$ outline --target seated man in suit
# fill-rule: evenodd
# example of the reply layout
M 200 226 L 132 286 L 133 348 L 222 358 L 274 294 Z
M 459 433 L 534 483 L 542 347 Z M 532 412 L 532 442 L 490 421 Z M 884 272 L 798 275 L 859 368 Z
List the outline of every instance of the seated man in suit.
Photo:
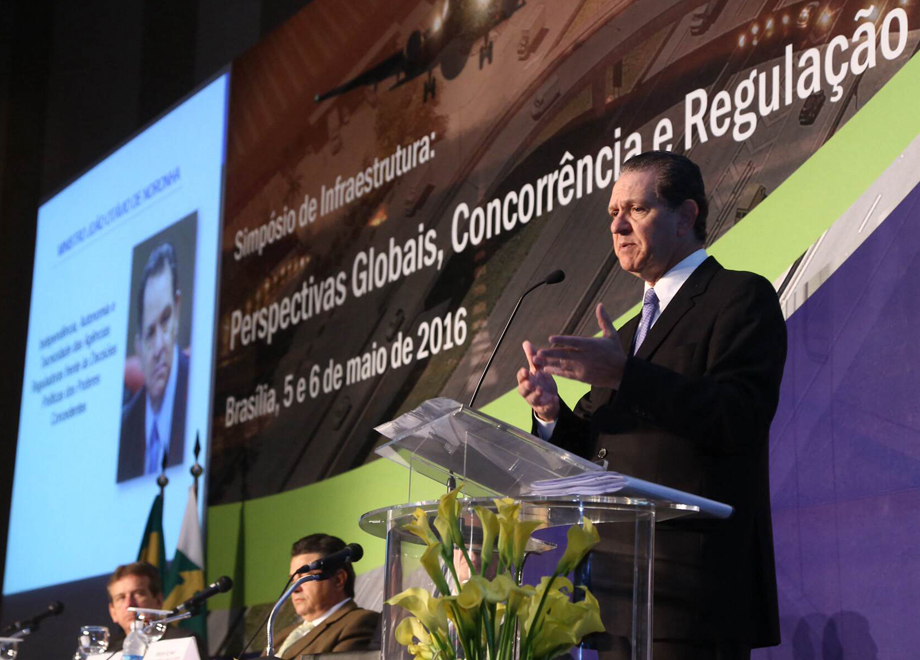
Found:
M 119 626 L 113 631 L 107 652 L 121 651 L 125 636 L 131 631 L 131 625 L 135 618 L 135 613 L 127 609 L 133 607 L 163 609 L 163 596 L 159 573 L 155 567 L 145 562 L 135 562 L 117 567 L 110 578 L 107 588 L 109 596 L 109 612 L 113 622 Z M 177 628 L 174 624 L 168 627 L 162 639 L 175 639 L 193 636 L 193 632 Z M 196 639 L 199 647 L 199 655 L 203 658 L 207 657 L 206 650 L 202 648 L 200 641 Z
M 137 296 L 138 330 L 135 340 L 135 353 L 140 359 L 145 383 L 123 406 L 117 478 L 120 482 L 143 475 L 160 473 L 165 454 L 167 466 L 178 465 L 183 459 L 189 368 L 189 358 L 178 344 L 181 303 L 181 296 L 178 286 L 178 269 L 174 247 L 169 243 L 163 243 L 151 252 L 142 274 Z
M 302 623 L 281 631 L 275 640 L 276 656 L 286 660 L 299 657 L 304 654 L 364 650 L 370 647 L 380 620 L 379 613 L 358 607 L 353 600 L 354 594 L 355 573 L 351 564 L 346 564 L 327 580 L 308 582 L 300 586 L 290 597 L 296 613 L 302 618 Z M 344 549 L 346 544 L 339 538 L 325 534 L 319 533 L 302 538 L 293 544 L 290 571 L 291 576 L 300 567 Z
M 517 372 L 519 391 L 534 411 L 534 432 L 564 449 L 588 458 L 607 459 L 615 471 L 730 504 L 735 513 L 726 521 L 679 520 L 658 525 L 655 534 L 654 658 L 748 660 L 751 649 L 779 643 L 778 612 L 770 506 L 768 434 L 777 406 L 786 353 L 786 327 L 775 290 L 767 280 L 752 273 L 727 270 L 705 252 L 707 201 L 700 169 L 686 157 L 668 152 L 648 152 L 628 160 L 613 188 L 608 208 L 613 245 L 621 268 L 644 281 L 643 311 L 617 331 L 601 303 L 595 309 L 601 337 L 550 337 L 550 346 L 537 350 L 527 341 L 524 346 L 528 367 Z M 615 586 L 625 576 L 616 566 L 625 544 L 613 538 L 616 532 L 608 526 L 592 561 L 600 582 Z M 618 638 L 600 659 L 631 656 L 628 644 L 630 616 L 616 617 L 611 607 L 604 625 Z M 558 397 L 554 375 L 571 378 L 593 386 L 573 410 Z

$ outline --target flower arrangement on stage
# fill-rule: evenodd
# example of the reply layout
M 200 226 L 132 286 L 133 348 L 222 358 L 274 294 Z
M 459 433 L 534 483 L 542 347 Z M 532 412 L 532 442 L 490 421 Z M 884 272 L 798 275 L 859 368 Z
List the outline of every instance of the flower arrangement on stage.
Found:
M 526 544 L 541 522 L 520 520 L 521 503 L 508 499 L 494 500 L 497 512 L 485 507 L 473 507 L 483 533 L 478 563 L 474 561 L 464 541 L 459 519 L 458 488 L 441 497 L 434 525 L 437 535 L 430 527 L 427 513 L 420 508 L 414 512 L 415 521 L 404 527 L 428 545 L 421 558 L 422 566 L 433 581 L 439 596 L 435 596 L 420 588 L 410 588 L 388 600 L 388 604 L 405 608 L 413 615 L 403 620 L 395 630 L 395 639 L 419 660 L 456 660 L 457 654 L 449 636 L 449 621 L 453 626 L 465 660 L 550 660 L 569 650 L 587 634 L 604 631 L 597 600 L 585 587 L 583 600 L 572 602 L 573 585 L 566 577 L 599 540 L 598 532 L 587 518 L 568 530 L 567 548 L 552 574 L 543 577 L 537 586 L 521 585 Z M 471 577 L 463 583 L 458 575 L 458 569 Z M 492 579 L 487 578 L 490 567 L 494 569 Z

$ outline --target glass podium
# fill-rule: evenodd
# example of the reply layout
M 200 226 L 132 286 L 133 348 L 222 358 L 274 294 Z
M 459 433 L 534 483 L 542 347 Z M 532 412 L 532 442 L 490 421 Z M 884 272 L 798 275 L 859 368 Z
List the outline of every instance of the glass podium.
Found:
M 473 506 L 495 507 L 491 498 L 508 496 L 522 502 L 521 520 L 538 520 L 546 525 L 529 541 L 523 581 L 532 584 L 551 571 L 565 547 L 566 529 L 586 517 L 597 525 L 602 537 L 617 537 L 606 553 L 592 552 L 572 576 L 574 584 L 587 586 L 598 600 L 607 633 L 589 636 L 572 654 L 583 660 L 605 660 L 613 636 L 630 646 L 632 660 L 651 660 L 651 646 L 655 523 L 688 515 L 722 518 L 730 516 L 732 507 L 624 475 L 623 487 L 612 494 L 543 497 L 532 494 L 532 485 L 537 481 L 604 472 L 603 467 L 562 450 L 515 427 L 449 399 L 436 398 L 376 429 L 391 440 L 376 452 L 409 470 L 408 500 L 413 501 L 413 484 L 424 477 L 444 484 L 463 483 L 460 518 L 466 543 L 476 554 L 482 534 Z M 361 529 L 386 541 L 385 600 L 410 587 L 422 587 L 434 593 L 435 587 L 419 562 L 425 547 L 419 539 L 404 529 L 419 507 L 428 514 L 432 526 L 437 513 L 438 501 L 410 503 L 371 511 L 360 517 Z M 394 629 L 408 614 L 400 608 L 383 606 L 382 660 L 409 660 L 408 650 L 395 641 Z

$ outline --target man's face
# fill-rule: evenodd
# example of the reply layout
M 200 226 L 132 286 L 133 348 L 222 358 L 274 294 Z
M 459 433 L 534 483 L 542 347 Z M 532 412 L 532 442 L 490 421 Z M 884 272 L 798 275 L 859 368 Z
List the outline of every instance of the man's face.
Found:
M 149 578 L 145 576 L 127 575 L 108 587 L 110 597 L 109 612 L 112 620 L 120 626 L 126 634 L 130 631 L 131 623 L 135 618 L 134 612 L 128 611 L 127 607 L 137 607 L 158 609 L 162 607 L 162 595 L 153 596 L 149 587 Z
M 672 210 L 657 194 L 658 175 L 656 171 L 625 172 L 614 185 L 608 208 L 611 219 L 610 227 L 615 251 L 622 269 L 631 273 L 652 284 L 697 247 L 693 238 L 692 229 L 698 211 L 696 203 L 691 200 Z
M 295 611 L 306 621 L 311 621 L 316 618 L 335 605 L 346 598 L 345 591 L 346 571 L 339 570 L 331 578 L 321 581 L 313 581 L 305 583 L 292 593 L 291 599 Z M 292 557 L 290 567 L 290 576 L 299 568 L 321 558 L 320 553 L 309 553 Z
M 177 340 L 179 317 L 179 294 L 173 295 L 174 290 L 171 271 L 167 268 L 148 279 L 145 286 L 142 322 L 139 335 L 136 339 L 136 352 L 141 358 L 147 391 L 155 410 L 159 411 L 172 366 L 175 345 Z

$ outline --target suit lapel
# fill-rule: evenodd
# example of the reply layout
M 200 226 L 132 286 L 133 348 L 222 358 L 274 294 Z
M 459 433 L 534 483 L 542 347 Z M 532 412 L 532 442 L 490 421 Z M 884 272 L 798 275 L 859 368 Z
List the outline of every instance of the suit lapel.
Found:
M 173 404 L 172 422 L 170 432 L 170 439 L 168 465 L 177 465 L 183 461 L 186 423 L 186 417 L 188 386 L 188 358 L 179 350 L 176 389 Z
M 623 350 L 628 355 L 632 355 L 632 348 L 634 337 L 636 333 L 641 316 L 641 311 L 640 313 L 625 323 L 617 332 L 620 339 Z
M 345 616 L 345 615 L 358 607 L 353 600 L 350 600 L 330 616 L 315 627 L 306 635 L 291 646 L 285 654 L 293 658 L 296 658 L 309 651 L 305 651 L 331 624 Z
M 708 257 L 691 275 L 679 290 L 655 323 L 650 329 L 636 354 L 637 359 L 650 360 L 656 351 L 681 319 L 695 304 L 694 299 L 705 291 L 714 274 L 723 267 L 712 257 Z

